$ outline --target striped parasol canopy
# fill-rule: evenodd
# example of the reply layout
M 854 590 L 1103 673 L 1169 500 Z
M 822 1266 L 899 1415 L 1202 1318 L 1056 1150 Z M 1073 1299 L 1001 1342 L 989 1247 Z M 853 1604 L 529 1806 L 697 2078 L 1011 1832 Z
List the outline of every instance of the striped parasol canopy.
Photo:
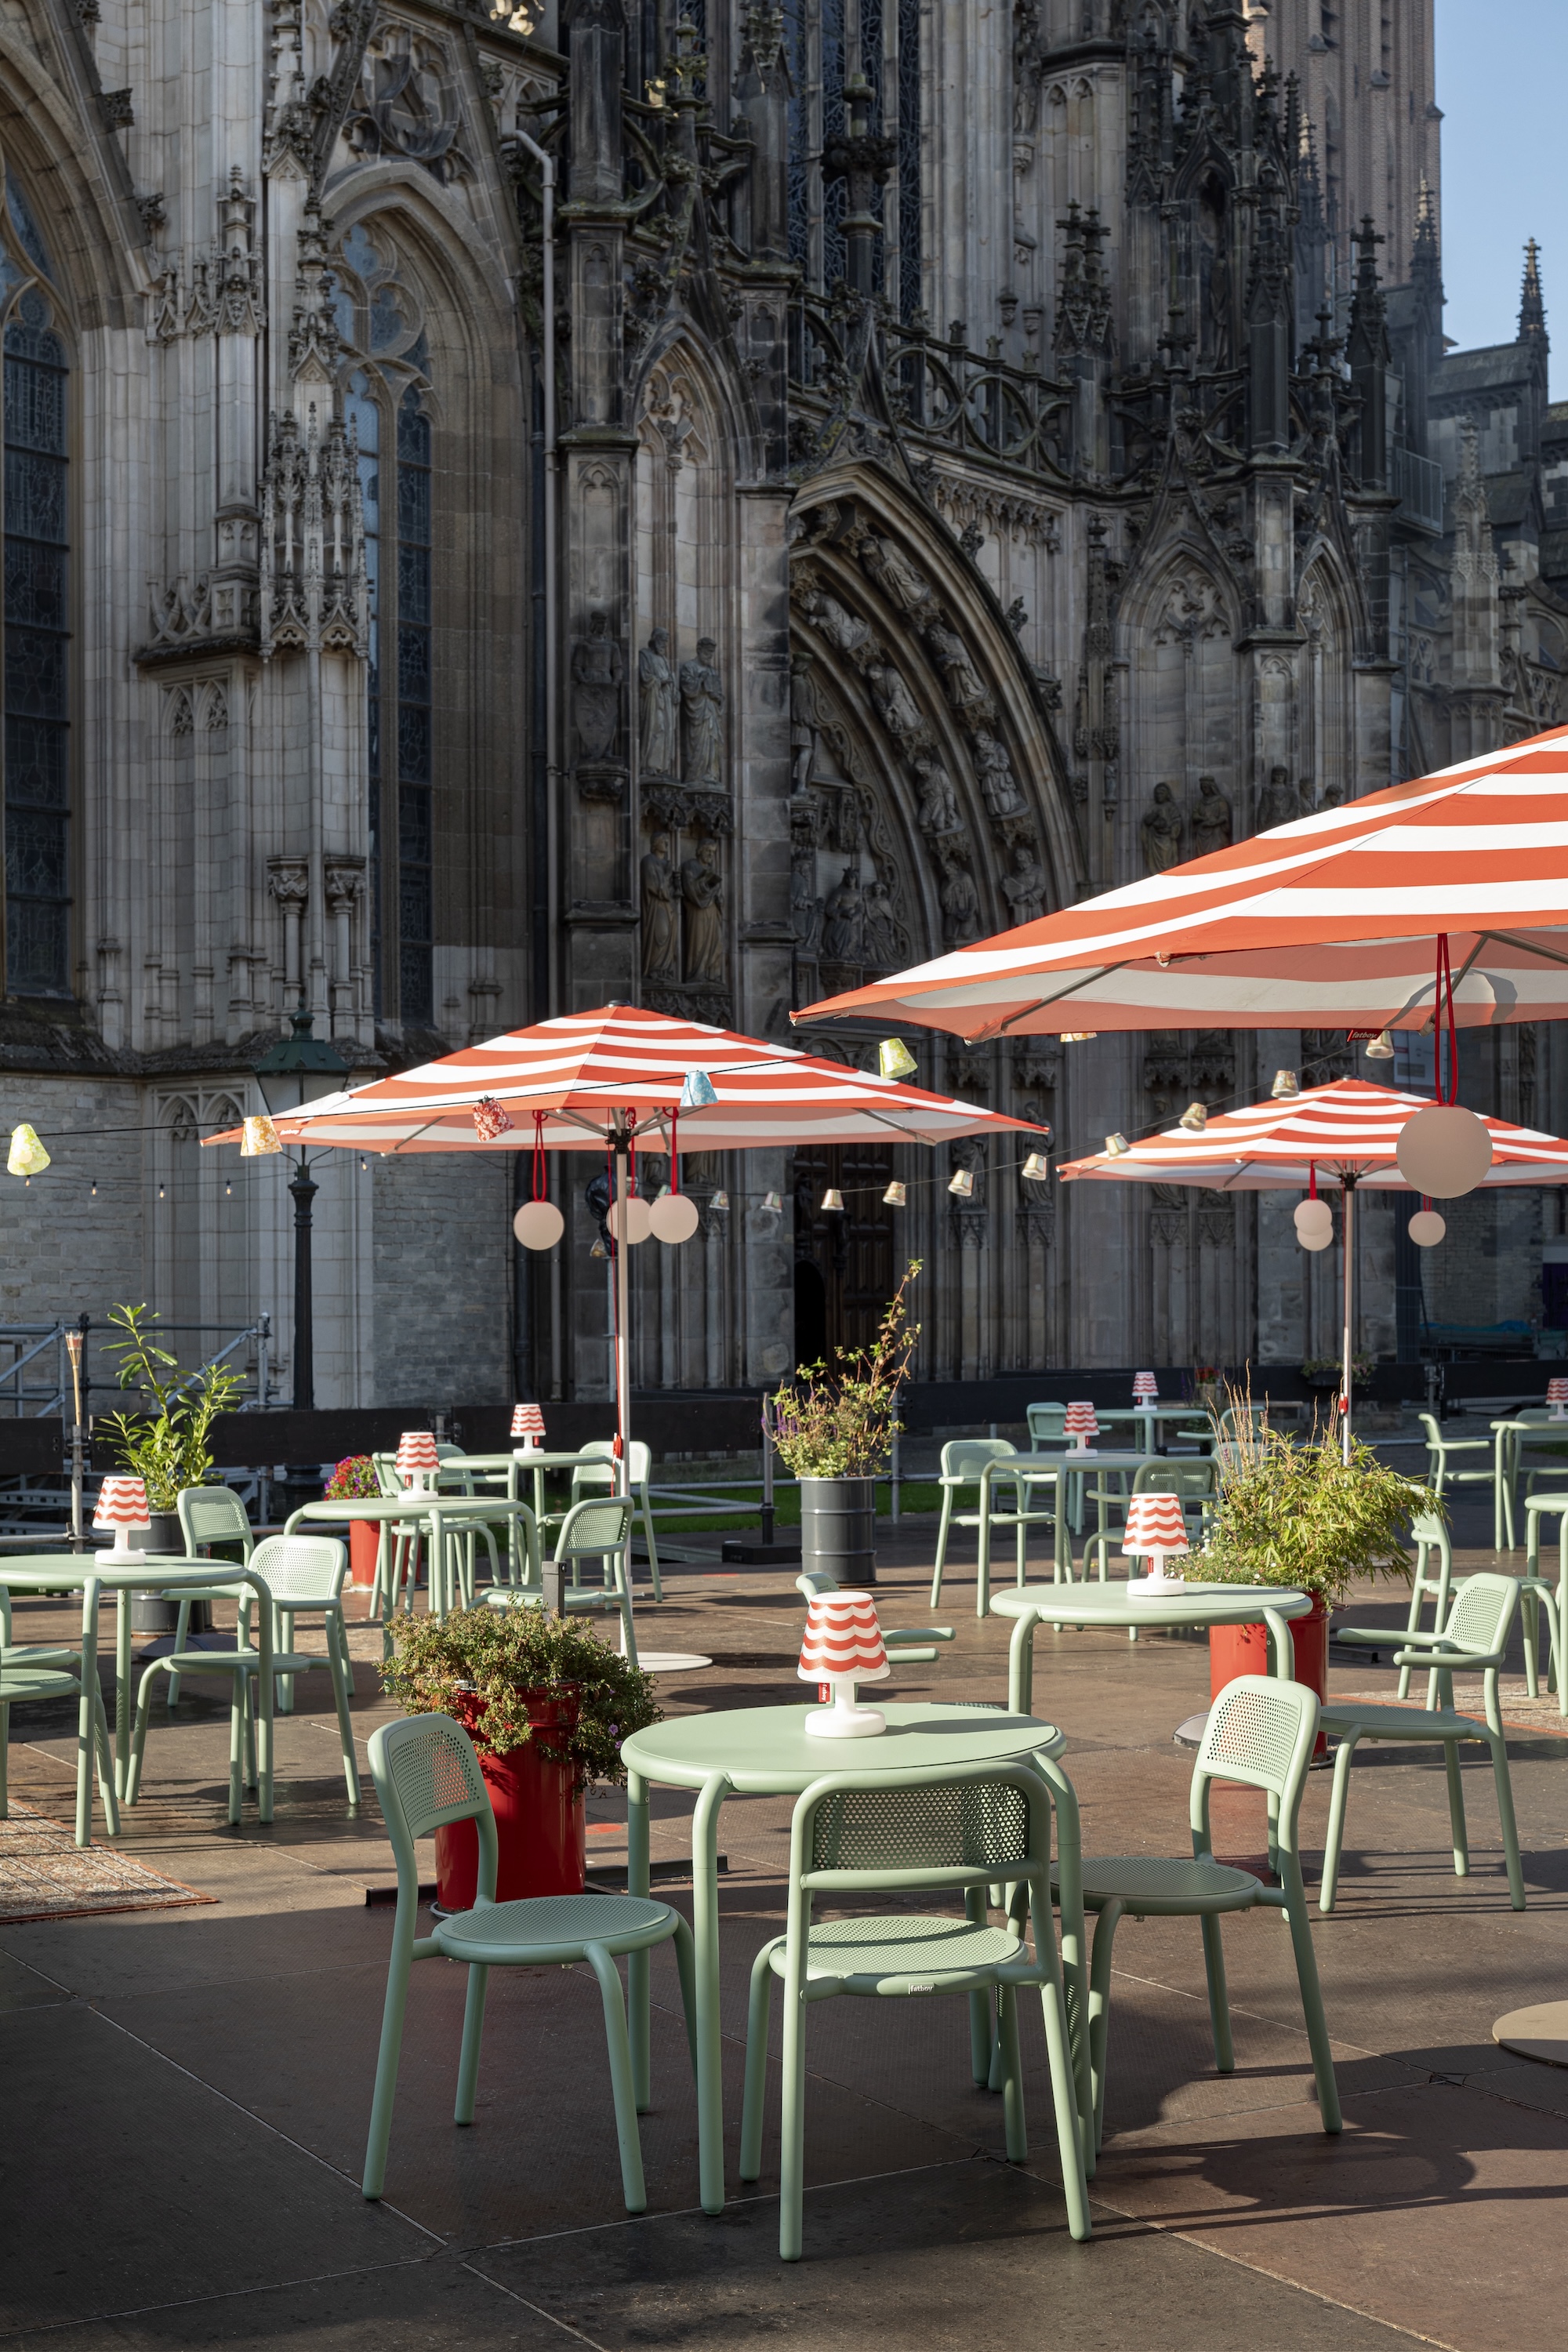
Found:
M 1482 1026 L 1568 1016 L 1568 727 L 1559 729 L 1277 828 L 802 1011 L 798 1022 L 873 1019 L 922 1024 L 973 1040 L 1003 1034 L 1082 1034 L 1156 1028 L 1427 1029 L 1435 1017 L 1438 940 L 1447 939 L 1458 1026 Z
M 1089 1155 L 1059 1167 L 1062 1181 L 1088 1180 L 1194 1185 L 1224 1190 L 1307 1189 L 1314 1167 L 1320 1181 L 1352 1178 L 1360 1186 L 1412 1192 L 1394 1158 L 1400 1136 L 1408 1120 L 1432 1107 L 1430 1098 L 1346 1077 L 1282 1100 L 1268 1099 L 1229 1113 L 1213 1114 L 1200 1131 L 1174 1127 L 1116 1151 Z M 1480 1182 L 1485 1186 L 1568 1183 L 1568 1141 L 1494 1118 L 1481 1118 L 1492 1146 L 1492 1163 Z
M 280 1142 L 391 1153 L 516 1150 L 535 1145 L 534 1113 L 542 1114 L 544 1150 L 602 1150 L 611 1128 L 634 1114 L 639 1139 L 668 1152 L 671 1113 L 679 1112 L 679 1146 L 699 1151 L 895 1140 L 938 1142 L 975 1134 L 1030 1129 L 1030 1123 L 806 1053 L 640 1007 L 614 1005 L 554 1018 L 485 1041 L 411 1070 L 323 1098 L 274 1122 Z M 240 1139 L 235 1128 L 205 1139 L 214 1145 Z M 510 1124 L 498 1131 L 494 1107 L 505 1106 Z

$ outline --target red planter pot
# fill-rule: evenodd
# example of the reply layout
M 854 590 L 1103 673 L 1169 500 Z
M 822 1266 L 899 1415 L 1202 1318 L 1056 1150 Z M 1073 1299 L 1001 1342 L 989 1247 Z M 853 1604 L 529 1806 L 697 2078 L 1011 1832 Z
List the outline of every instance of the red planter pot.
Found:
M 374 1584 L 381 1529 L 377 1521 L 352 1520 L 349 1527 L 350 1583 L 355 1587 L 370 1588 Z
M 1267 1675 L 1269 1671 L 1267 1628 L 1261 1623 L 1210 1627 L 1211 1702 L 1232 1681 L 1242 1675 Z M 1290 1622 L 1294 1677 L 1312 1689 L 1321 1704 L 1327 1697 L 1329 1611 L 1321 1597 L 1314 1597 L 1311 1613 Z M 1327 1751 L 1326 1738 L 1320 1730 L 1314 1753 L 1321 1756 Z
M 545 1759 L 532 1741 L 500 1757 L 479 1750 L 479 1761 L 495 1816 L 499 1851 L 496 1901 L 583 1892 L 585 1885 L 585 1788 L 574 1789 L 573 1767 Z M 439 1828 L 436 1832 L 437 1905 L 447 1913 L 471 1908 L 477 1892 L 479 1845 L 477 1824 L 468 1820 Z M 536 1731 L 570 1729 L 575 1720 L 576 1696 L 557 1691 L 525 1695 L 529 1721 Z M 475 1732 L 481 1727 L 482 1706 L 467 1727 Z

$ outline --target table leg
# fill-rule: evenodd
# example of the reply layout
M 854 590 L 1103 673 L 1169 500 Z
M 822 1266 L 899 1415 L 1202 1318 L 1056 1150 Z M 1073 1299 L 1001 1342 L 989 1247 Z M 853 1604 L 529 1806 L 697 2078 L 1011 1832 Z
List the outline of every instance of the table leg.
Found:
M 1034 1633 L 1039 1620 L 1037 1613 L 1031 1611 L 1021 1614 L 1016 1622 L 1009 1644 L 1009 1712 L 1026 1716 L 1032 1712 L 1032 1674 Z
M 84 1592 L 80 1685 L 81 1694 L 79 1714 L 79 1749 L 76 1840 L 78 1847 L 90 1846 L 92 1794 L 98 1761 L 94 1700 L 98 1685 L 97 1645 L 99 1590 L 90 1580 Z
M 650 2005 L 650 1953 L 646 1948 L 628 1955 L 628 2021 L 635 2098 L 638 2112 L 646 2111 L 651 2094 Z M 647 1783 L 638 1775 L 627 1771 L 627 1895 L 647 1898 L 650 1889 Z
M 268 1589 L 259 1578 L 252 1581 L 258 1602 L 258 1648 L 257 1752 L 258 1820 L 268 1825 L 273 1820 L 275 1688 L 271 1660 L 273 1655 L 272 1625 L 273 1605 Z
M 1558 1642 L 1555 1662 L 1556 1665 L 1560 1713 L 1568 1717 L 1568 1510 L 1559 1517 L 1559 1579 L 1556 1606 Z
M 703 1784 L 692 1822 L 693 1917 L 697 2015 L 697 2087 L 700 2151 L 700 2197 L 704 2210 L 713 2215 L 721 2212 L 724 2202 L 722 2081 L 717 1871 L 717 1830 L 719 1811 L 731 1788 L 727 1779 L 719 1775 Z
M 1087 1928 L 1083 1899 L 1080 1821 L 1075 1790 L 1058 1761 L 1038 1754 L 1034 1760 L 1052 1789 L 1057 1812 L 1058 1909 L 1065 1995 L 1087 2178 L 1092 2178 L 1095 2165 L 1093 2103 L 1089 2027 Z
M 131 1710 L 130 1688 L 132 1667 L 131 1614 L 131 1592 L 123 1587 L 117 1593 L 114 1782 L 117 1798 L 124 1798 L 130 1750 Z

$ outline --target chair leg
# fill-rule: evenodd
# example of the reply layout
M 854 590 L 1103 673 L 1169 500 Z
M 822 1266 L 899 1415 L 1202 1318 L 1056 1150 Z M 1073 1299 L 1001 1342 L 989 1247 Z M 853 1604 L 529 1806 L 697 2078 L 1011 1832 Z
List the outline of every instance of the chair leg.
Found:
M 0 1704 L 0 1820 L 9 1819 L 8 1794 L 8 1754 L 10 1711 L 9 1703 Z
M 1235 2071 L 1235 2059 L 1220 1920 L 1215 1914 L 1203 1914 L 1201 1923 L 1216 2071 L 1225 2075 Z
M 745 2064 L 739 2167 L 739 2179 L 749 2182 L 760 2179 L 770 2020 L 771 1956 L 776 1945 L 772 1941 L 764 1945 L 753 1962 L 750 1979 Z
M 333 1636 L 333 1629 L 330 1616 L 326 1625 L 327 1662 L 332 1686 L 350 1811 L 357 1811 L 362 1801 L 356 1754 L 342 1664 Z
M 952 1507 L 952 1490 L 945 1487 L 943 1491 L 936 1549 L 930 1606 L 933 1610 L 939 1605 Z
M 1120 1900 L 1107 1902 L 1097 1920 L 1091 1949 L 1089 2023 L 1093 2116 L 1093 2146 L 1097 2155 L 1102 2140 L 1110 1987 L 1114 1934 L 1125 1906 Z
M 1538 1653 L 1540 1626 L 1540 1602 L 1538 1594 L 1530 1590 L 1521 1596 L 1521 1620 L 1527 1696 L 1533 1700 L 1539 1696 Z
M 247 1675 L 237 1674 L 234 1677 L 234 1687 L 231 1704 L 231 1728 L 229 1770 L 229 1822 L 232 1826 L 239 1826 L 242 1817 L 246 1746 L 248 1730 Z
M 472 2126 L 489 1975 L 488 1965 L 469 1964 L 454 2116 L 457 2126 Z
M 1307 1897 L 1298 1854 L 1292 1849 L 1281 1848 L 1279 1867 L 1313 2066 L 1323 2131 L 1335 2135 L 1342 2130 L 1342 2117 L 1310 1925 Z
M 347 1623 L 345 1612 L 341 1600 L 336 1609 L 327 1613 L 326 1622 L 329 1638 L 335 1628 L 343 1671 L 345 1689 L 349 1698 L 357 1696 L 357 1692 L 352 1654 L 347 1639 Z
M 619 2147 L 625 2205 L 630 2213 L 644 2212 L 647 2201 L 624 1997 L 616 1961 L 600 1944 L 588 1944 L 584 1953 L 598 1979 L 602 1992 L 612 2090 Z
M 979 1517 L 977 1558 L 976 1617 L 984 1618 L 989 1614 L 991 1518 L 989 1493 L 983 1491 Z
M 695 1944 L 691 1927 L 678 1912 L 672 1942 L 687 2032 L 689 2053 L 694 2084 L 698 2068 Z M 651 2104 L 651 2086 L 649 2079 L 649 2053 L 645 2040 L 637 2089 L 638 2112 L 647 2112 Z
M 1026 2162 L 1028 2154 L 1022 2063 L 1019 2044 L 1016 1987 L 1006 1985 L 997 1988 L 998 2041 L 1001 2056 L 1005 2149 L 1009 2162 Z
M 362 2189 L 363 2198 L 374 2202 L 381 2198 L 384 2186 L 407 1997 L 412 1952 L 395 1939 L 390 1961 Z
M 1488 1731 L 1494 1780 L 1512 1909 L 1519 1912 L 1527 1908 L 1505 1738 L 1500 1729 Z
M 1458 1744 L 1457 1740 L 1444 1740 L 1444 1746 L 1455 1872 L 1457 1877 L 1463 1878 L 1468 1875 L 1469 1866 L 1462 1782 Z
M 1042 1990 L 1042 2010 L 1069 2235 L 1076 2242 L 1087 2241 L 1091 2231 L 1085 2174 L 1085 2120 L 1079 2113 L 1076 2070 L 1067 2021 L 1062 1969 L 1047 1915 L 1045 1925 L 1049 1973 Z
M 105 1814 L 106 1834 L 117 1838 L 121 1832 L 119 1802 L 114 1785 L 114 1766 L 106 1710 L 100 1690 L 93 1693 L 93 1725 L 100 1793 Z M 88 1822 L 89 1835 L 87 1843 L 90 1843 L 90 1810 Z
M 139 1798 L 153 1682 L 163 1669 L 157 1661 L 145 1669 L 139 1685 L 134 1715 L 131 1753 L 127 1769 L 123 1801 L 128 1808 L 135 1805 Z
M 188 1596 L 179 1600 L 174 1644 L 176 1652 L 184 1653 L 187 1645 L 192 1604 Z M 177 1673 L 170 1672 L 166 1694 L 166 1708 L 172 1715 L 178 1703 L 180 1692 L 180 1677 Z
M 663 1598 L 661 1573 L 649 1501 L 645 1489 L 641 1502 L 641 1520 L 648 1555 L 651 1580 L 656 1603 L 662 1603 Z
M 1319 1899 L 1320 1913 L 1330 1913 L 1334 1909 L 1341 1858 L 1350 1771 L 1357 1739 L 1354 1734 L 1342 1738 L 1336 1753 Z
M 794 1982 L 788 1975 L 784 1979 L 780 2175 L 780 2259 L 798 2262 L 803 2251 L 804 2143 L 805 2085 L 805 2020 L 806 2010 L 804 1983 Z

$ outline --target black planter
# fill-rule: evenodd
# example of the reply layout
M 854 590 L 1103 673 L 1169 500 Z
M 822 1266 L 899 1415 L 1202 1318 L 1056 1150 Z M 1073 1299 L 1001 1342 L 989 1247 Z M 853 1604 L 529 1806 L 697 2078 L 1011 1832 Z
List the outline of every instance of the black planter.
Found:
M 803 1476 L 799 1479 L 803 1570 L 826 1572 L 841 1586 L 858 1587 L 875 1585 L 875 1480 L 870 1477 L 826 1478 Z
M 179 1601 L 163 1599 L 156 1590 L 132 1591 L 131 1604 L 132 1633 L 154 1638 L 174 1633 L 177 1628 Z M 151 1524 L 139 1547 L 149 1555 L 180 1559 L 185 1555 L 185 1544 L 178 1512 L 151 1512 Z M 193 1601 L 188 1633 L 193 1636 L 210 1628 L 209 1604 Z

